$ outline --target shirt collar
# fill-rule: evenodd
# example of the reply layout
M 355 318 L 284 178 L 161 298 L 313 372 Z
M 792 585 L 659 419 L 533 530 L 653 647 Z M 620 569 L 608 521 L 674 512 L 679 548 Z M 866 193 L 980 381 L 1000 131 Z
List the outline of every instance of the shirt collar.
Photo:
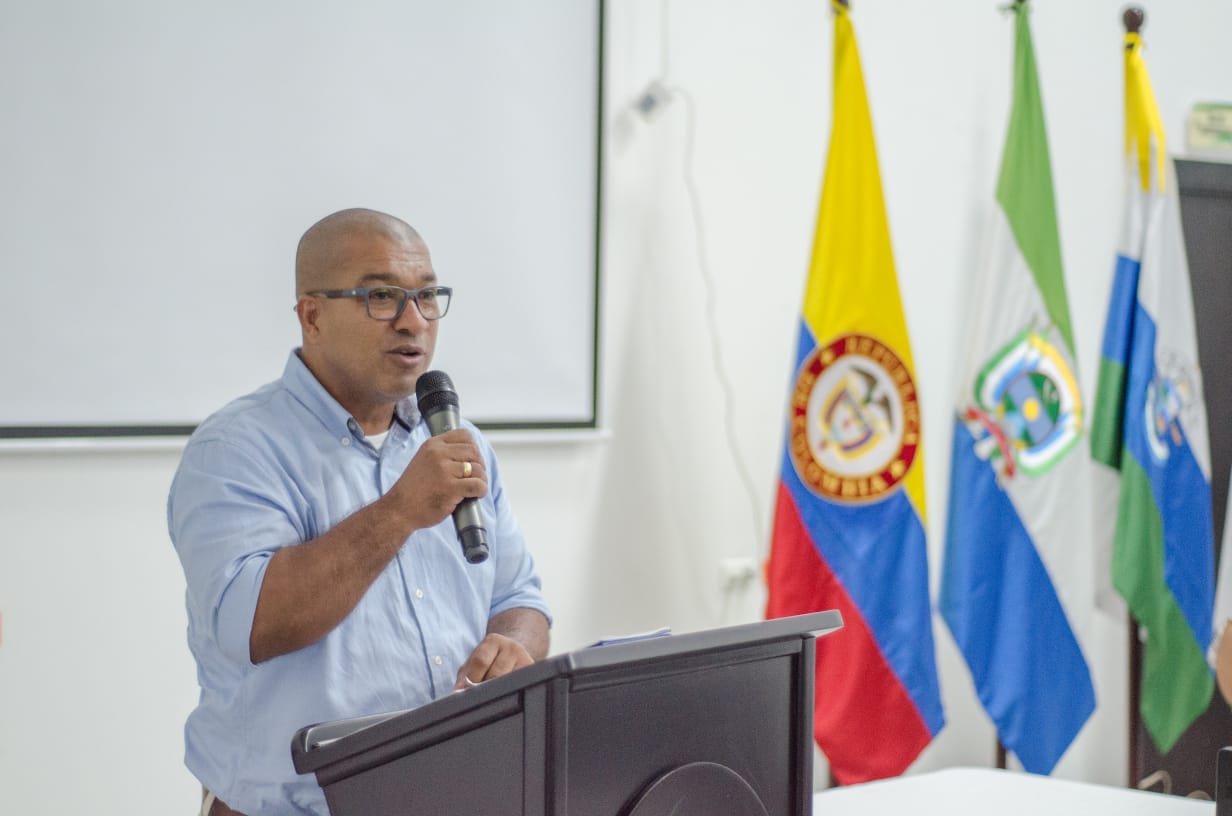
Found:
M 308 368 L 300 356 L 300 349 L 296 348 L 289 355 L 281 380 L 283 386 L 315 416 L 334 435 L 350 433 L 359 437 L 363 436 L 362 430 L 351 414 L 334 399 Z M 409 431 L 419 422 L 420 417 L 415 396 L 411 395 L 395 405 L 395 419 Z

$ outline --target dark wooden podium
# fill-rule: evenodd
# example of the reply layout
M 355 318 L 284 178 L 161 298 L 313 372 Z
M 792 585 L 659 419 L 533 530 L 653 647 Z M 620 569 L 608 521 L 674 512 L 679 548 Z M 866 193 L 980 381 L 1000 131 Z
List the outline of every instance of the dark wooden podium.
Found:
M 333 816 L 439 815 L 448 816 L 806 816 L 811 813 L 815 638 L 843 626 L 837 610 L 738 626 L 590 648 L 558 656 L 412 710 L 309 726 L 297 731 L 292 742 L 293 763 L 299 773 L 316 773 Z

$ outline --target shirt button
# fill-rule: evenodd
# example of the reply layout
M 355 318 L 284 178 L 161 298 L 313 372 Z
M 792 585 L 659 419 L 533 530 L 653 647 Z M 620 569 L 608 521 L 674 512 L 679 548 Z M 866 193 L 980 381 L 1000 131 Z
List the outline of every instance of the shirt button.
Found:
M 417 588 L 414 592 L 415 597 L 418 599 L 422 599 L 424 596 L 424 592 L 420 589 Z
M 351 443 L 351 437 L 340 437 L 340 443 L 344 446 L 349 446 Z
M 441 656 L 433 656 L 433 662 L 438 666 L 442 665 L 443 661 Z

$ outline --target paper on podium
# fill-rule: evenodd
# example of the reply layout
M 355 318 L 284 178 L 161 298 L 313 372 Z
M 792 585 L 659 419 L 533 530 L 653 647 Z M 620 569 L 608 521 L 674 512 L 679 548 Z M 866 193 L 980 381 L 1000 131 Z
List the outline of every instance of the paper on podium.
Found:
M 657 629 L 636 633 L 626 635 L 605 637 L 591 644 L 588 648 L 621 644 L 670 636 L 672 633 L 670 627 L 662 627 Z

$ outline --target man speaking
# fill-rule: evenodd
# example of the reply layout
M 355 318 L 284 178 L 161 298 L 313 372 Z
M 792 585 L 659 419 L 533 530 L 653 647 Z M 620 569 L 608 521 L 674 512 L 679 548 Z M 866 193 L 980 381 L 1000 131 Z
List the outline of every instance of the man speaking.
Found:
M 296 254 L 296 310 L 302 330 L 302 348 L 291 353 L 281 379 L 231 403 L 203 422 L 188 441 L 167 502 L 170 534 L 186 574 L 189 646 L 197 662 L 201 699 L 186 723 L 186 764 L 207 791 L 202 814 L 327 814 L 323 793 L 312 777 L 294 773 L 289 740 L 298 727 L 318 722 L 410 708 L 541 659 L 547 655 L 549 618 L 534 565 L 503 489 L 492 448 L 470 424 L 433 436 L 413 397 L 417 381 L 430 367 L 441 319 L 447 314 L 452 292 L 437 280 L 425 242 L 410 225 L 384 213 L 354 208 L 329 215 L 304 233 Z M 464 559 L 450 514 L 466 499 L 476 499 L 491 555 L 479 564 Z

